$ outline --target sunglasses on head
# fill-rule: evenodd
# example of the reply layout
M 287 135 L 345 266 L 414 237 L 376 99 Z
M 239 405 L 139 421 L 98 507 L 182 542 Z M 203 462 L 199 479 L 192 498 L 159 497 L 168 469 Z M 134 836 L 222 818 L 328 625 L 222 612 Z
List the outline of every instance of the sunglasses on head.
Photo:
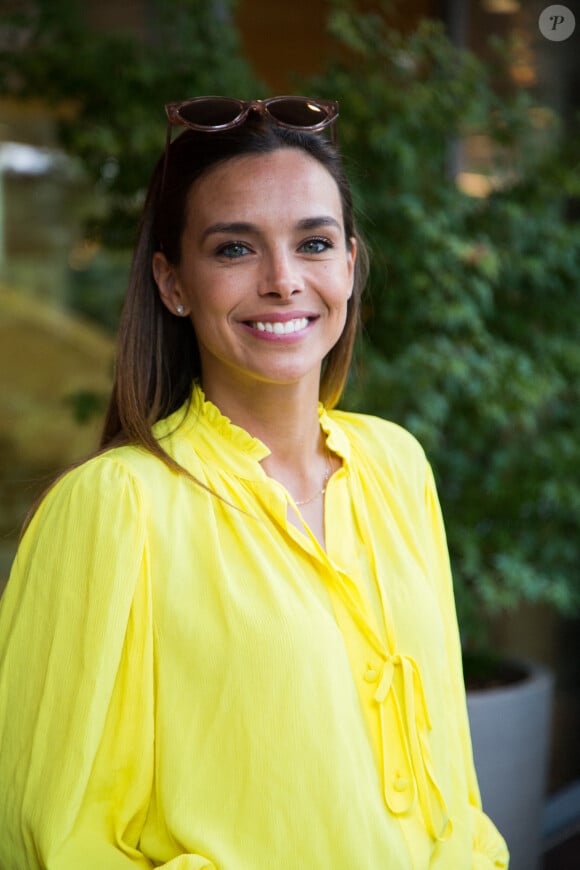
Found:
M 244 123 L 253 111 L 277 125 L 288 129 L 316 133 L 335 124 L 339 114 L 337 100 L 313 99 L 301 96 L 278 96 L 260 100 L 247 100 L 218 96 L 202 96 L 179 102 L 172 102 L 165 105 L 168 122 L 162 182 L 163 189 L 173 126 L 182 126 L 196 131 L 209 133 L 232 129 Z M 332 141 L 336 145 L 336 128 L 332 126 Z

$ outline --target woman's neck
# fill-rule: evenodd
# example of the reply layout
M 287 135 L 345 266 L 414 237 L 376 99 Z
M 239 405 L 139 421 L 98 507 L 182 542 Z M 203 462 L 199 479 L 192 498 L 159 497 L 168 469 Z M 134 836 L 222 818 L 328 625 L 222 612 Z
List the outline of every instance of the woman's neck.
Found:
M 321 463 L 327 461 L 325 440 L 320 428 L 318 413 L 318 382 L 291 384 L 286 385 L 257 383 L 236 384 L 234 389 L 224 389 L 218 384 L 203 384 L 206 398 L 213 403 L 236 425 L 241 427 L 260 440 L 270 449 L 271 453 L 262 463 L 266 472 L 288 486 L 296 497 L 301 497 L 294 490 L 309 485 L 313 478 L 318 478 Z
M 319 421 L 318 408 L 318 380 L 310 384 L 302 382 L 289 385 L 251 384 L 247 389 L 244 384 L 234 390 L 221 390 L 217 384 L 204 384 L 206 395 L 231 421 L 262 441 L 272 451 L 261 463 L 265 473 L 283 485 L 293 498 L 296 506 L 287 505 L 287 521 L 304 533 L 304 521 L 324 550 L 325 540 L 324 501 L 326 486 L 331 475 L 340 465 L 340 459 L 329 452 Z

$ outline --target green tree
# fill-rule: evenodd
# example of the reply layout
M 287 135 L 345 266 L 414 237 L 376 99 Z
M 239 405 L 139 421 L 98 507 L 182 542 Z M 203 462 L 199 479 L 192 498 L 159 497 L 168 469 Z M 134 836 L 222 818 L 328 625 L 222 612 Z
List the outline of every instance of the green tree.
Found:
M 345 405 L 400 421 L 421 439 L 434 466 L 447 523 L 462 633 L 469 644 L 483 637 L 490 614 L 525 601 L 548 602 L 567 614 L 580 610 L 580 560 L 577 517 L 580 513 L 580 345 L 576 323 L 580 294 L 580 227 L 566 218 L 567 201 L 580 190 L 574 148 L 566 142 L 553 118 L 549 137 L 539 131 L 531 102 L 521 95 L 497 96 L 489 72 L 471 55 L 454 49 L 438 24 L 427 21 L 406 37 L 390 29 L 381 14 L 363 13 L 348 2 L 335 2 L 329 20 L 337 56 L 323 76 L 301 83 L 300 90 L 340 99 L 339 133 L 374 262 L 363 340 L 359 353 L 360 378 L 346 396 Z M 252 97 L 263 92 L 242 56 L 234 27 L 210 0 L 155 0 L 153 36 L 145 42 L 126 36 L 92 34 L 85 25 L 79 0 L 31 0 L 3 20 L 5 39 L 0 54 L 0 83 L 4 91 L 21 99 L 38 97 L 73 110 L 61 128 L 62 143 L 79 159 L 98 194 L 99 212 L 93 215 L 89 231 L 105 251 L 130 249 L 147 178 L 163 144 L 163 102 L 183 96 L 213 92 Z M 460 192 L 450 172 L 454 144 L 473 132 L 485 134 L 495 144 L 497 189 L 484 200 Z M 109 262 L 100 272 L 83 272 L 100 312 L 112 310 L 104 292 L 113 285 L 116 300 L 124 290 L 125 278 Z
M 20 101 L 39 100 L 59 111 L 59 142 L 81 168 L 91 192 L 85 230 L 88 247 L 101 251 L 86 269 L 71 274 L 71 304 L 114 330 L 125 287 L 129 258 L 149 176 L 163 148 L 165 133 L 164 103 L 198 94 L 225 93 L 241 97 L 254 97 L 264 91 L 243 55 L 233 19 L 232 3 L 212 0 L 151 0 L 147 5 L 149 24 L 146 35 L 97 31 L 88 26 L 86 5 L 80 0 L 29 0 L 10 4 L 4 0 L 0 49 L 0 91 Z
M 461 628 L 468 647 L 485 641 L 490 615 L 525 601 L 548 603 L 571 615 L 580 608 L 580 545 L 578 535 L 580 508 L 580 346 L 577 322 L 580 298 L 580 226 L 566 219 L 567 200 L 580 191 L 575 148 L 567 143 L 553 116 L 547 133 L 538 129 L 538 118 L 545 123 L 549 113 L 534 111 L 530 98 L 519 94 L 497 96 L 490 73 L 474 56 L 456 49 L 436 22 L 425 21 L 406 37 L 389 29 L 382 14 L 362 13 L 343 3 L 336 5 L 328 23 L 340 49 L 339 60 L 306 88 L 340 100 L 340 141 L 355 180 L 361 218 L 374 258 L 370 300 L 366 308 L 359 380 L 347 396 L 348 405 L 399 421 L 421 439 L 435 468 L 448 529 Z M 465 195 L 457 186 L 449 167 L 454 145 L 472 133 L 484 134 L 494 145 L 496 190 L 483 200 Z

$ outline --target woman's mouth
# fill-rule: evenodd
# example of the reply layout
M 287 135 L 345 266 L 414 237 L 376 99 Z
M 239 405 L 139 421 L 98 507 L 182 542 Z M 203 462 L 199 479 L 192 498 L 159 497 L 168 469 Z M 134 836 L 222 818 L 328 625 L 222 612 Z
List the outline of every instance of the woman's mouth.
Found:
M 283 322 L 279 321 L 252 321 L 247 323 L 250 327 L 260 332 L 272 333 L 278 335 L 285 335 L 294 333 L 303 330 L 308 326 L 309 318 L 305 317 L 294 318 Z

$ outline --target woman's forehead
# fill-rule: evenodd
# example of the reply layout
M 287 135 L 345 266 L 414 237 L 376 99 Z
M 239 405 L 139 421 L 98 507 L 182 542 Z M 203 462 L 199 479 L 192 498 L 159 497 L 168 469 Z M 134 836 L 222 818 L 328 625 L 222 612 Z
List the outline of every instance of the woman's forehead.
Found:
M 194 216 L 199 210 L 210 211 L 232 208 L 244 212 L 269 204 L 283 211 L 316 208 L 342 215 L 342 208 L 340 194 L 337 183 L 326 167 L 306 152 L 296 148 L 282 148 L 265 154 L 247 154 L 234 157 L 215 165 L 205 172 L 192 186 L 189 196 L 190 215 Z

